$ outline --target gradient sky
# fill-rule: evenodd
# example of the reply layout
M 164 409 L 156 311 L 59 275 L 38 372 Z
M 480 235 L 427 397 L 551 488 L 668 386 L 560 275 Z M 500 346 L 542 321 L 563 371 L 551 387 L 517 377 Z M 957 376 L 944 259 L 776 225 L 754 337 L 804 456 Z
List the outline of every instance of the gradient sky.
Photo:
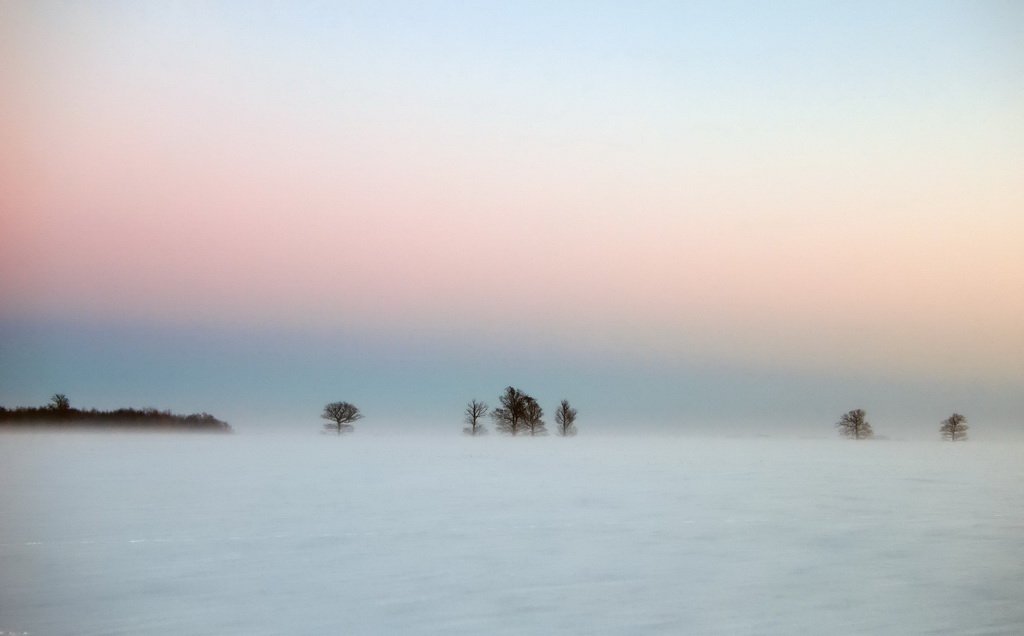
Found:
M 880 433 L 931 429 L 954 409 L 1012 431 L 1024 426 L 1024 8 L 1017 2 L 789 3 L 422 3 L 88 3 L 0 2 L 0 405 L 39 404 L 59 390 L 81 406 L 151 405 L 181 411 L 208 410 L 235 423 L 315 428 L 322 403 L 343 398 L 363 406 L 370 422 L 457 426 L 462 406 L 472 396 L 491 400 L 509 383 L 536 394 L 549 411 L 565 396 L 594 421 L 630 420 L 687 429 L 695 422 L 785 421 L 826 429 L 845 409 L 865 407 Z

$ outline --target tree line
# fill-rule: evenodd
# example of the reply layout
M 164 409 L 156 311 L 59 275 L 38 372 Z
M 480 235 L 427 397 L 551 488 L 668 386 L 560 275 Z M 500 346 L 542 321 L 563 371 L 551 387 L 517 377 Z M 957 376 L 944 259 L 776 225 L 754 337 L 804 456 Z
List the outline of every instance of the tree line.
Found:
M 65 393 L 53 394 L 48 405 L 37 407 L 17 407 L 11 410 L 0 405 L 0 427 L 66 426 L 142 428 L 147 429 L 177 429 L 201 431 L 232 432 L 230 424 L 204 412 L 185 415 L 174 414 L 168 410 L 123 408 L 109 411 L 74 409 Z M 508 386 L 498 397 L 499 406 L 492 410 L 487 403 L 473 398 L 465 407 L 463 433 L 471 437 L 488 434 L 483 422 L 489 417 L 499 433 L 512 436 L 520 435 L 541 436 L 548 434 L 543 409 L 535 398 L 518 388 Z M 324 428 L 339 435 L 354 430 L 353 423 L 364 417 L 359 408 L 350 402 L 340 401 L 326 404 L 320 417 L 328 421 Z M 873 438 L 874 431 L 863 409 L 855 409 L 843 414 L 835 425 L 840 435 L 857 440 Z M 555 410 L 555 434 L 565 437 L 575 436 L 578 431 L 576 426 L 577 410 L 564 398 Z M 951 416 L 941 421 L 939 431 L 942 439 L 954 442 L 966 440 L 969 427 L 966 416 L 954 412 Z
M 93 409 L 84 410 L 72 407 L 69 398 L 64 394 L 59 393 L 52 396 L 48 404 L 40 407 L 17 407 L 10 410 L 0 405 L 0 426 L 24 428 L 34 427 L 101 428 L 141 429 L 150 430 L 177 430 L 223 432 L 232 432 L 231 425 L 205 412 L 186 415 L 175 414 L 168 410 L 124 408 L 108 411 Z
M 862 409 L 856 409 L 843 414 L 835 425 L 841 435 L 855 440 L 868 439 L 875 435 L 871 425 L 866 418 L 866 412 Z M 968 426 L 966 417 L 958 413 L 953 413 L 950 417 L 940 422 L 939 432 L 942 438 L 949 441 L 966 441 Z

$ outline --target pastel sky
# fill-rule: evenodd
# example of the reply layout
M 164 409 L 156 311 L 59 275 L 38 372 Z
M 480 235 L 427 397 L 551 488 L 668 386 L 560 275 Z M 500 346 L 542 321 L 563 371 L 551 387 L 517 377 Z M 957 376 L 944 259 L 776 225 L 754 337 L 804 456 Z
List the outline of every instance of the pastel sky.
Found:
M 831 421 L 850 407 L 932 424 L 956 408 L 1020 428 L 1024 388 L 1024 10 L 1017 2 L 700 3 L 660 2 L 73 3 L 3 1 L 0 9 L 0 405 L 37 404 L 59 390 L 83 406 L 152 405 L 183 411 L 208 410 L 233 421 L 313 423 L 324 401 L 348 398 L 382 420 L 458 421 L 462 403 L 514 383 L 552 403 L 569 396 L 583 412 L 626 414 L 673 427 L 688 418 Z

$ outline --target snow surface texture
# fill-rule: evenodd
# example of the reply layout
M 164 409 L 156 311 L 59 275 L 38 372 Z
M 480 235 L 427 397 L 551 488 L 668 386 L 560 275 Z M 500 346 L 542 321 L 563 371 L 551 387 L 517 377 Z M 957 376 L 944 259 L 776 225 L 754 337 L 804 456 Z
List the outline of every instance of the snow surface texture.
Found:
M 448 437 L 321 436 L 1 435 L 0 446 L 0 633 L 65 634 L 1018 634 L 1024 633 L 1024 450 L 1020 445 L 824 440 L 700 440 L 670 437 L 545 439 L 460 438 L 456 430 Z

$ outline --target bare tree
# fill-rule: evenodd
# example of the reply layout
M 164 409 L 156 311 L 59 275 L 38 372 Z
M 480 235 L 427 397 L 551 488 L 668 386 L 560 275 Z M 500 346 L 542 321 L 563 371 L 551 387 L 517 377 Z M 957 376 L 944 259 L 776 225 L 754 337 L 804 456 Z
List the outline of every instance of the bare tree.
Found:
M 527 395 L 518 389 L 509 386 L 499 398 L 501 406 L 492 410 L 490 414 L 497 430 L 502 433 L 514 436 L 518 434 L 524 423 Z
M 969 427 L 966 423 L 967 418 L 959 413 L 953 413 L 950 417 L 941 422 L 940 432 L 943 438 L 952 441 L 966 440 Z
M 50 399 L 50 408 L 59 412 L 66 412 L 70 410 L 70 402 L 68 397 L 64 394 L 59 393 L 53 395 Z
M 349 432 L 353 430 L 352 422 L 359 420 L 363 417 L 356 406 L 347 402 L 335 402 L 325 405 L 321 418 L 331 421 L 324 426 L 328 430 L 336 430 L 337 434 L 340 435 L 345 432 Z
M 863 439 L 872 437 L 873 433 L 871 426 L 866 420 L 866 414 L 864 410 L 860 409 L 856 409 L 850 411 L 842 416 L 839 422 L 835 425 L 839 430 L 842 435 L 856 439 Z
M 577 435 L 577 430 L 574 423 L 577 415 L 577 410 L 571 407 L 568 401 L 563 399 L 558 409 L 555 414 L 555 421 L 558 426 L 557 431 L 559 435 L 565 437 Z
M 543 416 L 543 409 L 535 399 L 527 395 L 524 410 L 524 420 L 525 426 L 531 436 L 547 435 L 546 425 L 542 418 Z
M 463 429 L 464 434 L 472 436 L 484 435 L 487 431 L 479 421 L 488 414 L 489 407 L 486 403 L 473 399 L 466 405 L 464 421 L 468 426 Z

